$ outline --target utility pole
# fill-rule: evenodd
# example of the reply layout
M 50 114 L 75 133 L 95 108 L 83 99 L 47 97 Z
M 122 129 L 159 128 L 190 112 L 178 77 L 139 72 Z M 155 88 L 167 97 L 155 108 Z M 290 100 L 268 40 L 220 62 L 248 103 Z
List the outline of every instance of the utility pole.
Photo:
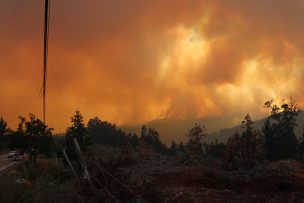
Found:
M 44 125 L 46 122 L 46 91 L 47 73 L 47 64 L 48 48 L 48 44 L 49 26 L 49 21 L 50 9 L 49 0 L 45 0 L 45 8 L 44 27 L 44 52 L 43 71 L 43 93 L 43 119 Z

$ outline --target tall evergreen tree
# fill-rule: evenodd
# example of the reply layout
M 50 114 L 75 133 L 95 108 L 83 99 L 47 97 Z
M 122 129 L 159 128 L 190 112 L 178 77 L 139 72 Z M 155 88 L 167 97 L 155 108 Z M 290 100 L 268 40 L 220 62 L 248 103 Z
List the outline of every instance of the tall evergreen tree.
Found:
M 76 150 L 74 144 L 74 138 L 76 138 L 82 151 L 86 151 L 88 146 L 90 142 L 88 131 L 88 130 L 84 123 L 83 122 L 83 117 L 78 109 L 73 117 L 71 117 L 72 126 L 71 124 L 71 126 L 67 128 L 66 133 L 66 138 L 65 136 L 67 151 L 69 155 L 70 155 L 72 159 L 77 157 Z

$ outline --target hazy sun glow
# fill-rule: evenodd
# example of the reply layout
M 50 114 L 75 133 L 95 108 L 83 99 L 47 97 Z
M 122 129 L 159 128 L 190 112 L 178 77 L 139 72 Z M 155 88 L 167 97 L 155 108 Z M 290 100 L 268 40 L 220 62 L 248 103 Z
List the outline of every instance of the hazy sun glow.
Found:
M 178 27 L 170 31 L 170 35 L 173 39 L 173 45 L 171 49 L 166 53 L 159 67 L 159 79 L 161 82 L 165 78 L 170 78 L 170 82 L 179 85 L 183 76 L 189 72 L 195 72 L 196 69 L 200 68 L 202 63 L 204 63 L 204 59 L 206 59 L 208 52 L 208 46 L 207 42 L 203 38 L 203 36 L 199 34 L 192 28 L 187 28 L 183 25 L 179 25 Z

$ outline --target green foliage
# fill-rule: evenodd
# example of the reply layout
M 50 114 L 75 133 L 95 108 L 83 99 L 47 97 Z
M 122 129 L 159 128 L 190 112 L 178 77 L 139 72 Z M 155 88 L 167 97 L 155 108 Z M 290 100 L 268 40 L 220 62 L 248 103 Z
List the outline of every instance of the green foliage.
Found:
M 269 109 L 270 113 L 269 117 L 264 121 L 263 132 L 265 138 L 265 142 L 266 156 L 268 160 L 279 160 L 292 158 L 296 158 L 298 149 L 298 141 L 296 136 L 294 133 L 294 129 L 297 125 L 296 118 L 300 112 L 297 107 L 294 100 L 291 97 L 289 103 L 285 103 L 280 107 L 276 104 L 274 104 L 273 100 L 266 102 L 264 106 L 265 108 Z

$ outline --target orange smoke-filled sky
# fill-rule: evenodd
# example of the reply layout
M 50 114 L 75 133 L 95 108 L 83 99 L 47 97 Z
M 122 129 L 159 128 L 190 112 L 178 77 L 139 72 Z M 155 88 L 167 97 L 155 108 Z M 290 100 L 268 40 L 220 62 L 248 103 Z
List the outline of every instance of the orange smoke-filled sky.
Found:
M 304 0 L 269 0 L 263 1 L 247 0 L 91 0 L 51 0 L 51 9 L 48 68 L 47 95 L 47 123 L 58 132 L 63 131 L 69 124 L 69 119 L 78 108 L 87 119 L 95 116 L 121 125 L 147 122 L 151 120 L 167 118 L 190 119 L 224 115 L 232 118 L 249 112 L 258 117 L 264 116 L 263 103 L 267 100 L 294 97 L 299 105 L 304 104 L 304 60 Z M 42 82 L 43 46 L 43 30 L 44 0 L 0 0 L 0 115 L 14 128 L 18 121 L 17 116 L 33 113 L 42 118 L 42 100 L 38 97 Z

